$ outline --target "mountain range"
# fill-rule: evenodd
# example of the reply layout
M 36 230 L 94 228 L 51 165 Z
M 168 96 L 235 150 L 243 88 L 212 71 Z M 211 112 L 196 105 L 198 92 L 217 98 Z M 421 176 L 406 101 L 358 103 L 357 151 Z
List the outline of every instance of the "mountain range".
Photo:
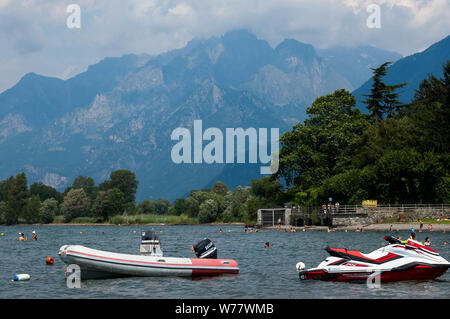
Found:
M 130 54 L 115 58 L 106 58 L 76 76 L 66 80 L 28 73 L 16 85 L 0 94 L 0 179 L 25 171 L 30 182 L 41 181 L 60 190 L 72 184 L 73 179 L 80 175 L 93 177 L 97 183 L 107 180 L 111 171 L 118 169 L 128 169 L 135 172 L 139 181 L 137 200 L 164 198 L 172 200 L 186 195 L 190 190 L 208 187 L 217 180 L 221 180 L 230 186 L 247 185 L 250 179 L 260 177 L 259 164 L 175 164 L 171 158 L 171 150 L 176 142 L 171 139 L 172 130 L 181 127 L 192 130 L 194 120 L 202 120 L 203 129 L 214 127 L 224 132 L 228 128 L 279 128 L 281 134 L 306 117 L 305 110 L 315 98 L 341 88 L 352 90 L 361 86 L 356 92 L 360 94 L 370 82 L 363 83 L 371 76 L 370 67 L 376 67 L 387 60 L 396 62 L 389 72 L 404 72 L 391 79 L 409 82 L 410 73 L 397 66 L 410 57 L 402 58 L 399 54 L 370 47 L 317 49 L 311 45 L 287 38 L 274 48 L 246 30 L 236 30 L 217 37 L 191 40 L 185 47 L 154 56 Z M 439 61 L 432 61 L 437 65 L 450 58 L 448 36 L 444 41 L 446 45 L 433 46 L 416 56 L 405 68 L 432 72 L 439 72 L 425 65 L 440 53 Z M 434 50 L 428 59 L 421 57 L 429 54 L 428 50 Z
M 397 61 L 390 66 L 387 74 L 383 80 L 388 84 L 393 84 L 406 83 L 406 85 L 399 90 L 399 101 L 407 103 L 413 99 L 415 91 L 419 86 L 421 82 L 431 74 L 439 78 L 443 77 L 443 66 L 446 61 L 450 60 L 450 35 L 435 43 L 425 50 L 403 58 Z M 373 82 L 370 77 L 363 85 L 352 93 L 357 98 L 359 107 L 364 111 L 365 107 L 362 102 L 364 99 L 363 94 L 369 94 Z

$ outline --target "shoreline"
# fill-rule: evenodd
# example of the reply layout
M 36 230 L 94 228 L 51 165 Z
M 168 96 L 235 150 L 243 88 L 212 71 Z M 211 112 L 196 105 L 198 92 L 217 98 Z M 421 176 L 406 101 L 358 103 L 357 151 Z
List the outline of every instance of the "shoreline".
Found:
M 241 222 L 233 222 L 231 223 L 208 223 L 202 224 L 198 223 L 188 224 L 154 223 L 132 224 L 121 224 L 99 223 L 61 223 L 39 224 L 24 224 L 4 225 L 0 225 L 0 227 L 5 227 L 18 226 L 22 227 L 27 226 L 81 226 L 245 226 L 245 223 Z
M 409 231 L 412 226 L 417 234 L 420 226 L 419 223 L 403 224 L 390 224 L 383 223 L 381 224 L 358 225 L 330 227 L 326 226 L 292 226 L 288 225 L 274 226 L 264 227 L 263 229 L 279 230 L 279 228 L 288 230 L 292 228 L 297 231 L 299 230 L 304 231 L 302 230 L 326 231 L 330 228 L 330 231 L 356 231 L 356 229 L 362 229 L 365 231 Z M 430 223 L 434 227 L 432 232 L 439 231 L 450 231 L 450 224 L 446 224 Z M 429 232 L 428 227 L 429 223 L 423 225 L 422 232 Z M 390 225 L 392 225 L 392 230 L 390 230 Z
M 419 223 L 413 223 L 409 224 L 405 223 L 401 224 L 392 223 L 394 224 L 383 223 L 379 224 L 360 225 L 340 226 L 333 227 L 323 226 L 295 226 L 287 225 L 262 227 L 261 229 L 275 230 L 282 229 L 286 229 L 305 230 L 326 231 L 330 228 L 330 231 L 356 231 L 356 229 L 362 229 L 365 231 L 401 231 L 410 230 L 412 226 L 416 232 L 419 232 Z M 27 226 L 52 226 L 56 227 L 61 226 L 80 226 L 84 227 L 89 226 L 218 226 L 216 227 L 225 226 L 240 226 L 245 227 L 245 223 L 241 222 L 233 222 L 231 223 L 208 223 L 202 224 L 198 223 L 188 224 L 153 223 L 133 224 L 121 224 L 99 223 L 61 223 L 39 224 L 26 224 L 4 225 L 0 225 L 5 227 L 18 226 L 22 227 Z M 450 224 L 430 223 L 433 227 L 433 231 L 450 231 Z M 429 232 L 428 227 L 429 223 L 424 224 L 422 232 Z M 389 229 L 392 224 L 392 230 Z
M 388 224 L 384 223 L 382 224 L 373 224 L 361 226 L 347 226 L 339 227 L 339 229 L 355 230 L 358 228 L 363 228 L 364 230 L 385 231 L 399 231 L 410 230 L 412 226 L 417 234 L 418 234 L 420 225 L 419 223 L 412 223 L 408 224 L 406 223 L 402 224 Z M 433 229 L 431 232 L 436 231 L 444 231 L 450 230 L 450 224 L 429 223 L 425 224 L 423 224 L 422 232 L 429 232 L 428 225 L 432 225 Z M 390 225 L 392 225 L 392 230 L 390 230 Z

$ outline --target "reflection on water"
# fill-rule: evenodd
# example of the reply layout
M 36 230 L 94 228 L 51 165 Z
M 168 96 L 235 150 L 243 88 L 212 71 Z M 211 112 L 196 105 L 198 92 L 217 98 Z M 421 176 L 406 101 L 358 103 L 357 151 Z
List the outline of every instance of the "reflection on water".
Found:
M 321 232 L 308 230 L 304 232 L 283 233 L 273 230 L 267 230 L 260 232 L 244 233 L 242 226 L 158 226 L 150 227 L 128 226 L 10 226 L 0 228 L 4 235 L 0 239 L 0 279 L 3 288 L 0 292 L 0 298 L 190 298 L 256 298 L 260 299 L 281 298 L 450 298 L 450 271 L 435 281 L 416 281 L 389 283 L 382 284 L 380 289 L 370 289 L 364 284 L 358 284 L 310 281 L 299 281 L 295 266 L 298 261 L 304 262 L 308 268 L 316 266 L 328 256 L 324 249 L 328 245 L 370 252 L 385 244 L 383 237 L 386 232 Z M 64 265 L 57 255 L 58 248 L 65 244 L 78 244 L 97 249 L 126 253 L 139 254 L 140 230 L 154 228 L 160 237 L 164 255 L 170 257 L 193 257 L 190 248 L 192 244 L 206 237 L 210 238 L 218 248 L 218 257 L 235 259 L 239 264 L 241 272 L 237 275 L 225 275 L 217 277 L 192 278 L 172 277 L 135 277 L 112 279 L 82 281 L 80 289 L 67 289 L 63 270 L 54 272 Z M 450 256 L 450 248 L 441 244 L 449 239 L 448 234 L 423 232 L 418 234 L 418 239 L 423 241 L 426 236 L 431 237 L 433 247 L 447 260 Z M 18 232 L 24 232 L 31 238 L 31 230 L 36 230 L 39 241 L 18 242 Z M 31 275 L 32 280 L 27 282 L 11 282 L 12 277 L 19 273 L 27 273 Z M 54 266 L 47 266 L 44 259 L 51 255 L 55 260 Z M 407 238 L 408 231 L 392 233 Z M 264 248 L 264 242 L 270 242 L 270 248 Z M 224 233 L 219 233 L 219 228 L 223 229 Z

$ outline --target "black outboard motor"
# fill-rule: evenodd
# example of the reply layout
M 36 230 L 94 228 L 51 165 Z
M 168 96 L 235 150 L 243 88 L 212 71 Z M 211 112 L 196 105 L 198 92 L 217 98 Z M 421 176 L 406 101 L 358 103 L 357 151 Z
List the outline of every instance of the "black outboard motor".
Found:
M 198 258 L 207 258 L 216 259 L 217 257 L 217 249 L 212 241 L 207 238 L 205 238 L 199 242 L 195 245 L 193 246 L 194 248 L 195 253 Z
M 142 231 L 141 239 L 140 252 L 142 255 L 163 257 L 163 253 L 160 246 L 160 242 L 158 237 L 153 231 L 149 230 L 150 231 Z

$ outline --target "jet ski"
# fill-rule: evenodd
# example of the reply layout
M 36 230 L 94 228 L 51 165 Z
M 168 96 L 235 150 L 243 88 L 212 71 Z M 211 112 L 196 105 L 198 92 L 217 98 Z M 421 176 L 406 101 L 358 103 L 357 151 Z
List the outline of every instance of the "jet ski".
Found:
M 324 249 L 331 255 L 315 268 L 304 270 L 305 266 L 301 261 L 297 265 L 300 280 L 306 280 L 310 279 L 328 281 L 353 282 L 357 281 L 362 282 L 366 282 L 377 275 L 380 282 L 389 282 L 405 280 L 430 280 L 435 279 L 444 274 L 450 266 L 449 262 L 438 254 L 435 250 L 423 245 L 420 242 L 410 239 L 405 244 L 390 235 L 383 238 L 390 243 L 368 254 L 364 254 L 359 251 L 339 248 L 327 247 Z

